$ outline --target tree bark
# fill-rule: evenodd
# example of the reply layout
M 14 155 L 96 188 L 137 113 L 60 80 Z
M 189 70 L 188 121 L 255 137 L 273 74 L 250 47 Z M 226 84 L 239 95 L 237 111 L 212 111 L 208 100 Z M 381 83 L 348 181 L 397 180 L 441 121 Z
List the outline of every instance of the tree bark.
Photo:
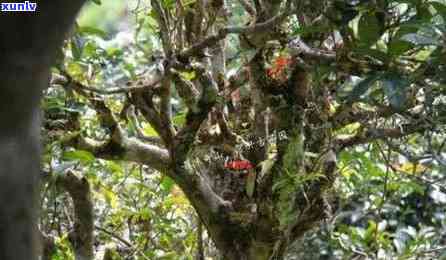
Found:
M 39 103 L 42 89 L 48 84 L 50 66 L 53 62 L 57 49 L 61 44 L 84 0 L 44 0 L 38 2 L 37 11 L 33 13 L 1 13 L 0 19 L 0 81 L 0 157 L 0 259 L 11 260 L 30 260 L 37 259 L 38 239 L 36 227 L 38 182 L 40 158 L 39 131 Z
M 74 225 L 73 229 L 69 234 L 69 239 L 74 251 L 75 259 L 78 260 L 93 260 L 94 256 L 93 239 L 94 224 L 93 209 L 93 202 L 92 204 L 90 189 L 88 181 L 84 178 L 78 178 L 73 173 L 69 172 L 66 174 L 58 176 L 58 182 L 70 195 L 73 201 L 74 207 Z
M 244 260 L 268 260 L 272 254 L 273 250 L 274 249 L 270 247 L 264 248 L 258 248 L 254 247 L 252 248 L 240 249 L 236 248 L 235 250 L 231 250 L 229 249 L 224 255 L 225 259 L 230 260 L 237 260 L 235 259 Z
M 41 260 L 51 260 L 56 248 L 55 246 L 55 242 L 53 237 L 49 235 L 46 235 L 42 233 L 40 233 L 41 241 L 41 251 L 40 256 L 41 254 Z
M 196 260 L 203 260 L 205 259 L 203 243 L 203 230 L 201 221 L 197 216 L 197 245 Z

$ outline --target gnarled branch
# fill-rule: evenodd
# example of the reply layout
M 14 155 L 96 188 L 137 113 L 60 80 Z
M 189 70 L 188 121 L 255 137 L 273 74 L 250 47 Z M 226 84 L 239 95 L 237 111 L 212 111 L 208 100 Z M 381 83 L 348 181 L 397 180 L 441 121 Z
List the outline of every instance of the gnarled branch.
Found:
M 89 184 L 85 177 L 79 178 L 69 171 L 69 172 L 57 176 L 57 182 L 62 188 L 68 192 L 74 203 L 74 225 L 73 229 L 69 234 L 69 240 L 74 250 L 75 258 L 77 260 L 93 260 L 94 256 L 93 247 L 93 239 L 94 223 L 93 204 L 92 202 Z

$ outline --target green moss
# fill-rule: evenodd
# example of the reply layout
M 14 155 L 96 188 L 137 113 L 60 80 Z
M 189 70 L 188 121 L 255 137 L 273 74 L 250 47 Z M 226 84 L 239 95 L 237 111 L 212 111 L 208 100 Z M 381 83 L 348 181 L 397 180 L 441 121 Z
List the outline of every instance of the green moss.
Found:
M 296 193 L 301 187 L 303 183 L 302 178 L 302 167 L 304 159 L 304 137 L 298 127 L 291 134 L 283 159 L 283 166 L 280 172 L 275 173 L 278 175 L 273 186 L 273 191 L 278 193 L 278 200 L 276 201 L 277 213 L 281 228 L 285 228 L 295 215 L 294 198 Z

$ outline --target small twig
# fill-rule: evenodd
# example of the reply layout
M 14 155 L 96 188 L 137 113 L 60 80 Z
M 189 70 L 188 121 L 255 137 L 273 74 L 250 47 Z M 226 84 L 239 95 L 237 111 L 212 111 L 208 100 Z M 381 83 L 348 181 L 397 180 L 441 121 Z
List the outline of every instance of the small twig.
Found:
M 97 225 L 95 225 L 95 229 L 96 229 L 103 232 L 112 237 L 116 239 L 124 244 L 128 247 L 131 248 L 133 247 L 132 243 L 119 236 L 114 233 L 107 230 Z
M 311 58 L 315 58 L 322 59 L 326 61 L 334 61 L 336 58 L 336 53 L 334 52 L 325 51 L 308 46 L 307 44 L 300 39 L 300 37 L 298 37 L 292 40 L 291 40 L 288 46 L 292 51 L 294 55 L 301 54 Z
M 207 37 L 198 43 L 193 45 L 189 48 L 178 54 L 179 60 L 185 60 L 192 56 L 197 56 L 202 55 L 202 51 L 208 47 L 213 46 L 228 35 L 231 34 L 250 34 L 262 32 L 266 31 L 277 25 L 284 20 L 288 16 L 293 13 L 293 9 L 291 7 L 291 1 L 287 1 L 286 5 L 285 10 L 281 13 L 264 22 L 248 26 L 232 26 L 221 28 L 218 33 Z
M 116 87 L 103 89 L 94 87 L 88 86 L 81 84 L 82 89 L 88 91 L 103 95 L 108 95 L 128 93 L 142 90 L 153 87 L 157 85 L 161 82 L 163 77 L 158 78 L 160 79 L 156 79 L 150 82 L 139 82 L 134 86 Z M 67 73 L 62 73 L 65 75 L 52 74 L 51 85 L 66 85 L 70 80 Z
M 249 0 L 239 0 L 240 3 L 243 7 L 251 16 L 255 17 L 257 12 L 256 11 L 254 7 L 247 1 Z

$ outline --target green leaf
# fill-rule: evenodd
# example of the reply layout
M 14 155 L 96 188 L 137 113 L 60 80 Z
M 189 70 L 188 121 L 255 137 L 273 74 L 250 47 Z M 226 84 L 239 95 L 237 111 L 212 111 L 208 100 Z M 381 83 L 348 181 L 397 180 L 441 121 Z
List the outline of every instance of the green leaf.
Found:
M 371 12 L 368 12 L 363 14 L 360 18 L 358 26 L 358 33 L 360 40 L 360 45 L 364 47 L 368 47 L 376 43 L 376 42 L 381 36 L 381 27 L 379 22 L 376 16 Z
M 80 62 L 68 62 L 67 66 L 66 66 L 69 73 L 74 77 L 80 77 L 84 76 L 84 72 L 86 71 L 86 65 Z
M 163 0 L 162 3 L 163 7 L 167 8 L 165 9 L 170 9 L 174 8 L 175 4 L 175 0 Z
M 80 150 L 77 150 L 73 151 L 65 152 L 63 155 L 63 159 L 66 160 L 77 160 L 83 163 L 87 164 L 92 163 L 95 159 L 94 155 L 87 151 Z
M 88 41 L 85 45 L 84 47 L 83 54 L 86 58 L 94 57 L 98 57 L 100 52 L 100 48 L 99 47 L 96 43 L 92 41 Z
M 400 26 L 393 37 L 392 37 L 390 42 L 388 46 L 388 53 L 392 55 L 393 56 L 399 56 L 413 47 L 413 46 L 414 45 L 409 42 L 400 39 L 405 35 L 411 33 L 415 33 L 420 29 L 421 25 L 421 24 L 413 21 L 409 21 L 400 25 Z
M 120 166 L 117 162 L 111 161 L 107 161 L 106 164 L 107 167 L 111 172 L 121 174 L 119 173 L 123 173 L 124 171 L 121 165 Z
M 120 48 L 111 47 L 107 49 L 106 50 L 107 55 L 111 58 L 116 58 L 123 55 L 124 51 Z
M 88 26 L 79 26 L 77 29 L 79 34 L 83 35 L 83 36 L 87 35 L 91 35 L 98 36 L 102 38 L 106 38 L 107 34 L 106 32 L 100 29 L 94 27 Z
M 439 44 L 438 40 L 432 37 L 425 35 L 424 35 L 417 33 L 409 33 L 411 34 L 407 34 L 402 37 L 401 36 L 401 40 L 411 43 L 417 46 L 424 46 L 435 45 L 439 45 Z
M 142 124 L 143 132 L 148 136 L 158 136 L 158 134 L 154 128 L 149 124 L 143 122 Z
M 429 9 L 429 5 L 427 4 L 417 4 L 416 7 L 417 12 L 416 19 L 421 22 L 430 22 L 430 21 L 433 16 L 430 10 Z
M 369 56 L 373 58 L 381 61 L 385 63 L 387 63 L 389 59 L 389 55 L 386 53 L 382 51 L 376 49 L 364 48 L 355 48 L 354 51 L 355 53 L 366 56 Z
M 164 190 L 166 192 L 170 192 L 175 184 L 175 183 L 171 178 L 167 176 L 163 176 L 162 181 L 160 185 L 163 191 Z
M 404 109 L 406 102 L 406 90 L 409 85 L 409 83 L 407 80 L 396 74 L 386 74 L 381 81 L 384 92 L 393 108 L 400 111 Z
M 117 208 L 118 204 L 118 198 L 116 194 L 111 190 L 107 188 L 103 187 L 101 190 L 101 192 L 106 202 L 113 208 Z
M 406 52 L 407 51 L 412 48 L 413 45 L 409 42 L 400 40 L 395 40 L 391 41 L 388 48 L 389 52 L 392 56 L 399 56 Z
M 374 74 L 361 81 L 353 87 L 353 89 L 349 95 L 347 96 L 346 100 L 348 103 L 352 103 L 360 99 L 360 97 L 366 93 L 375 83 L 379 80 L 380 76 L 379 74 Z
M 183 0 L 182 2 L 183 6 L 188 6 L 193 4 L 197 1 L 195 0 Z
M 377 230 L 377 225 L 375 221 L 371 220 L 369 220 L 368 226 L 366 230 L 366 232 L 364 236 L 364 240 L 367 242 L 370 242 L 374 240 Z
M 445 22 L 446 20 L 446 5 L 442 3 L 438 2 L 432 2 L 430 3 L 433 8 L 434 6 L 434 9 L 438 12 L 436 13 L 442 17 Z
M 140 210 L 138 215 L 140 216 L 142 220 L 150 220 L 152 218 L 152 214 L 149 208 L 144 208 Z
M 78 35 L 77 34 L 73 36 L 71 40 L 71 50 L 74 60 L 80 60 L 82 56 L 84 46 L 84 42 L 82 38 Z
M 98 5 L 101 5 L 102 4 L 101 0 L 89 0 L 92 2 Z
M 148 27 L 154 29 L 158 28 L 158 23 L 156 19 L 154 18 L 157 16 L 150 16 L 150 13 L 145 19 L 145 21 L 148 25 Z
M 196 74 L 195 71 L 190 71 L 192 72 L 181 72 L 180 75 L 185 79 L 189 81 L 191 81 L 195 79 L 196 78 Z
M 173 121 L 175 125 L 179 126 L 183 126 L 185 124 L 186 120 L 186 113 L 179 113 L 181 114 L 177 114 L 174 118 L 173 116 Z

